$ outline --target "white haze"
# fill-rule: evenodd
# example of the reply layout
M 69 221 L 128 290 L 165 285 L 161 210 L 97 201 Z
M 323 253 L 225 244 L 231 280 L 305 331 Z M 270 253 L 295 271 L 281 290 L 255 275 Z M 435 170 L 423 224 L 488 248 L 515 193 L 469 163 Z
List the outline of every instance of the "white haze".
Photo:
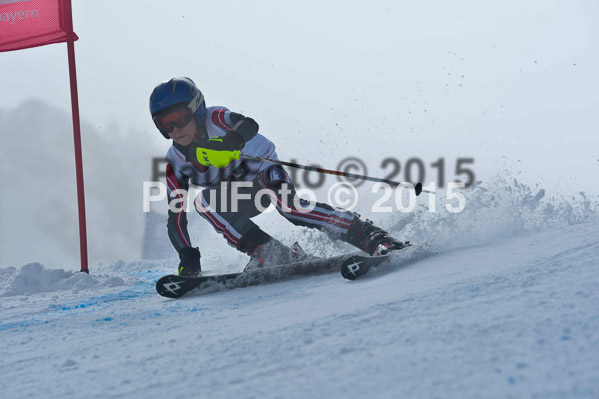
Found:
M 10 131 L 12 126 L 19 126 L 19 137 L 28 139 L 14 140 L 2 158 L 0 176 L 5 183 L 2 198 L 2 262 L 8 266 L 41 258 L 48 259 L 51 265 L 63 262 L 73 265 L 78 258 L 78 223 L 72 136 L 70 116 L 62 110 L 38 101 L 30 100 L 0 116 L 0 127 L 4 131 Z M 84 123 L 82 127 L 85 169 L 85 184 L 88 236 L 90 244 L 90 257 L 93 261 L 122 258 L 131 259 L 139 258 L 143 224 L 143 213 L 137 211 L 142 201 L 142 182 L 151 177 L 150 162 L 141 162 L 138 158 L 141 153 L 150 154 L 157 149 L 151 140 L 144 140 L 143 133 L 132 130 L 125 132 L 116 127 L 110 130 L 112 135 L 118 137 L 122 145 L 117 148 L 111 140 L 107 140 L 91 125 Z

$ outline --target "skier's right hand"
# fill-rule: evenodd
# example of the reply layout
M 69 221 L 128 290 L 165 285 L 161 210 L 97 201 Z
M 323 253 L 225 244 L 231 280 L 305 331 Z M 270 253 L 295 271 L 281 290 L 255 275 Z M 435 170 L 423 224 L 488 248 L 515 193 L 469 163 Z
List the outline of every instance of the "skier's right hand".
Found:
M 240 158 L 240 151 L 236 151 L 214 150 L 206 148 L 200 147 L 195 148 L 196 154 L 196 161 L 200 164 L 206 166 L 210 166 L 218 168 L 224 168 L 228 166 L 231 162 Z
M 198 248 L 190 247 L 185 247 L 180 250 L 179 255 L 180 261 L 178 271 L 178 275 L 183 276 L 196 277 L 201 275 L 200 252 Z
M 240 151 L 245 146 L 245 140 L 237 131 L 229 130 L 226 135 L 213 137 L 205 141 L 197 143 L 193 146 L 195 153 L 193 155 L 195 159 L 194 161 L 202 165 L 220 168 L 225 168 L 234 160 L 239 159 Z
M 197 146 L 207 149 L 217 151 L 234 151 L 243 149 L 245 145 L 245 140 L 241 134 L 234 130 L 230 130 L 223 136 L 217 136 L 213 137 Z

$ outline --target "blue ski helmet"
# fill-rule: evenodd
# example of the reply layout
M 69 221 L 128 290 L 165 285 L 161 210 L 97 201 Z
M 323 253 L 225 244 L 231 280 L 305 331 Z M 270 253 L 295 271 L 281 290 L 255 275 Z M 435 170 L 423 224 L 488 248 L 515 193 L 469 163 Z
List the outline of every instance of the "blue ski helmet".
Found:
M 201 125 L 204 125 L 207 112 L 203 95 L 192 80 L 186 77 L 173 78 L 168 81 L 163 82 L 155 87 L 150 97 L 150 111 L 153 119 L 179 108 L 185 107 L 195 114 L 197 122 Z M 161 132 L 165 138 L 170 139 L 168 133 Z

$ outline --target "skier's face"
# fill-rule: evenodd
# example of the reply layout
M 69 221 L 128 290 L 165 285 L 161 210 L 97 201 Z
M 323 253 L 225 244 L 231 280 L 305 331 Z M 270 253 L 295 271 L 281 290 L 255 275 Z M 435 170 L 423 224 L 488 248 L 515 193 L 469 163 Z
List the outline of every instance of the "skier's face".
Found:
M 183 146 L 186 146 L 192 143 L 197 130 L 197 122 L 195 118 L 192 118 L 188 124 L 181 128 L 174 126 L 173 131 L 168 134 L 173 140 L 174 142 Z

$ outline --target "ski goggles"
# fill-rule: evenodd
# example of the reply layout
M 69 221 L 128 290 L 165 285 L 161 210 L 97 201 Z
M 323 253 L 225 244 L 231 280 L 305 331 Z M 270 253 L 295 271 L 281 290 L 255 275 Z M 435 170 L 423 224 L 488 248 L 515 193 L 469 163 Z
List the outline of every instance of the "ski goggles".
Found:
M 186 126 L 190 123 L 194 115 L 192 111 L 186 106 L 176 109 L 164 114 L 155 116 L 153 119 L 156 126 L 163 135 L 170 134 L 173 130 L 176 127 L 180 129 Z

